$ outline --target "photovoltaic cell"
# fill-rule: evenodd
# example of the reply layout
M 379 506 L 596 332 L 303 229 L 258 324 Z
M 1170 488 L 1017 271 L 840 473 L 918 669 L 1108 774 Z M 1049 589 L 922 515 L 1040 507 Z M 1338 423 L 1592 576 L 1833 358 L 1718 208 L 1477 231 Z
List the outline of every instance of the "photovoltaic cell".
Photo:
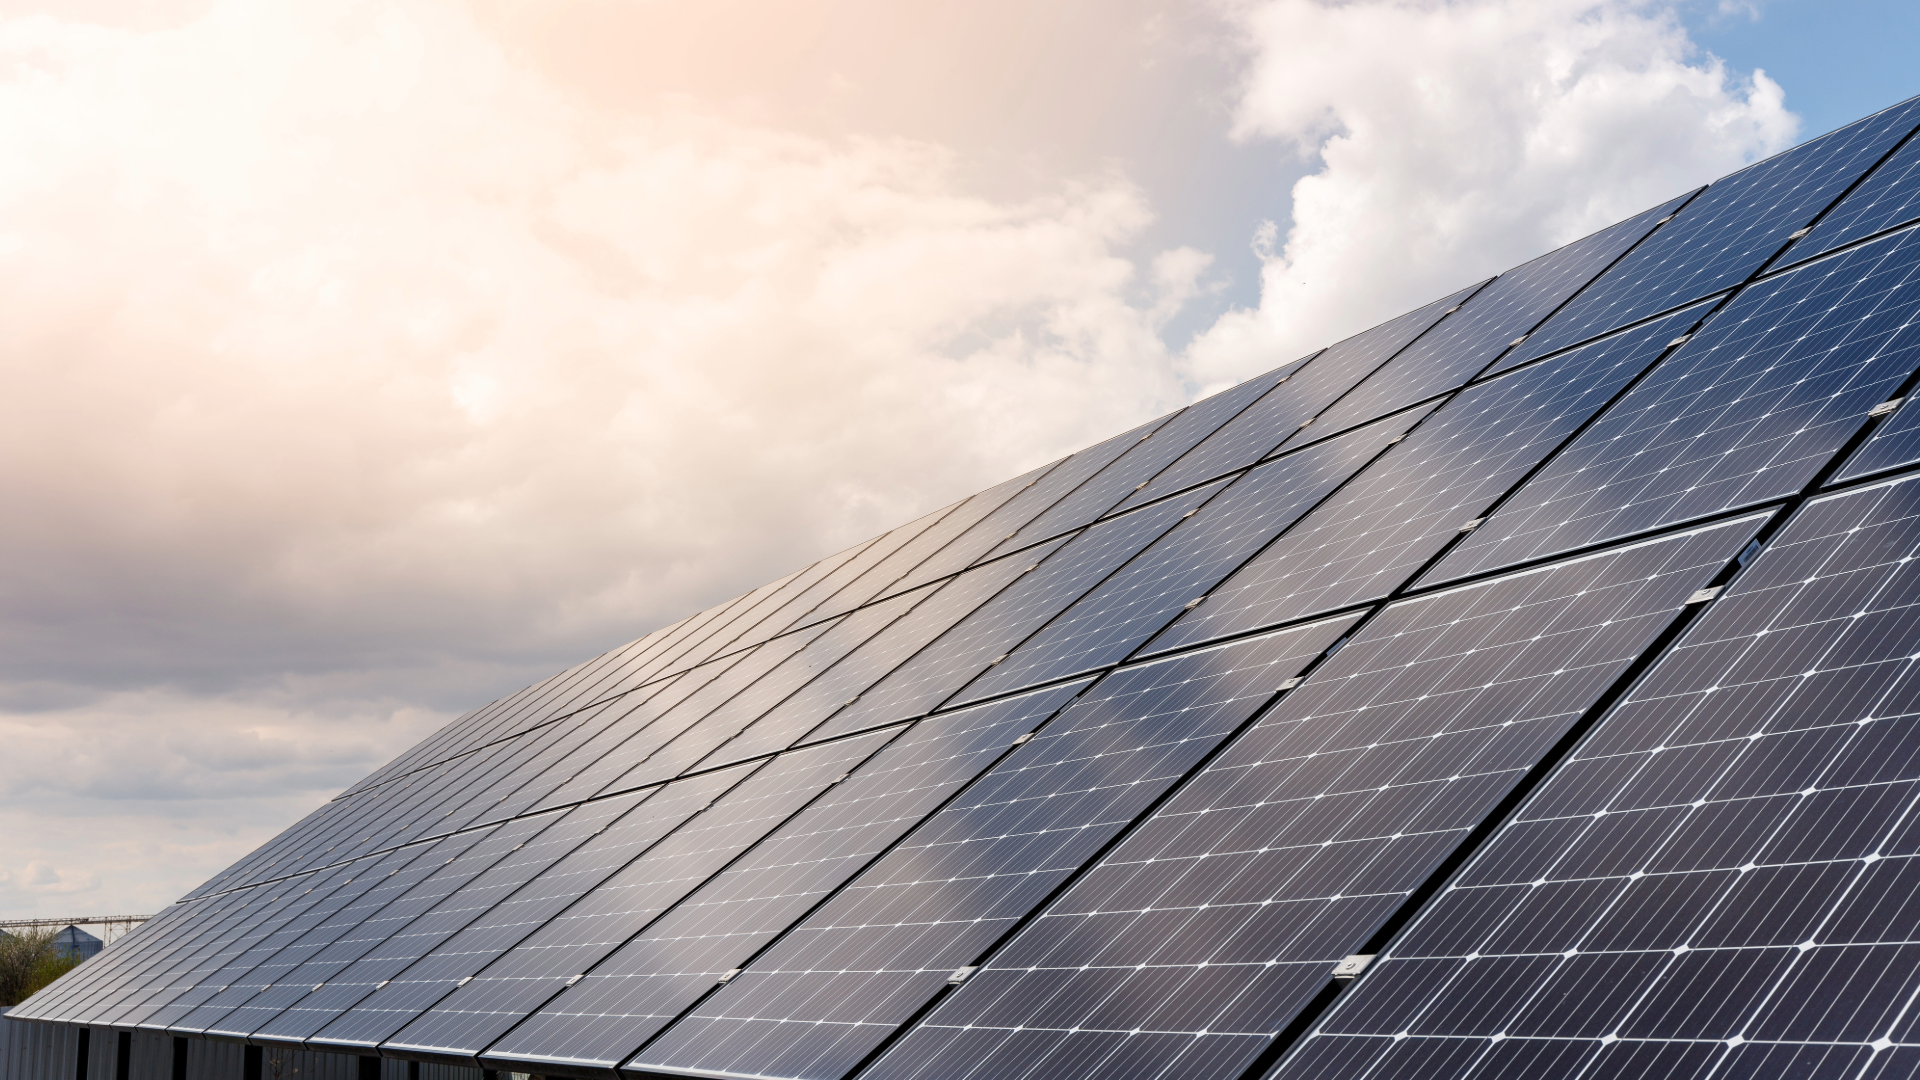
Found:
M 864 583 L 858 591 L 868 593 L 859 603 L 900 591 L 908 576 L 990 515 L 1025 486 L 1025 477 L 995 487 L 967 501 L 931 528 L 876 567 L 869 575 L 871 583 Z M 837 596 L 810 617 L 850 610 L 857 605 L 850 596 Z
M 552 769 L 550 778 L 558 783 L 534 807 L 544 809 L 667 779 L 681 770 L 661 763 L 649 768 L 645 765 L 659 749 L 683 737 L 699 739 L 687 733 L 704 718 L 837 624 L 829 623 L 793 633 L 755 647 L 722 675 L 683 698 L 657 706 L 654 701 L 615 724 Z
M 1423 579 L 1441 581 L 1795 493 L 1817 474 L 1920 361 L 1920 328 L 1911 323 L 1920 306 L 1920 232 L 1908 230 L 1757 283 L 1739 295 L 1545 467 Z
M 377 972 L 378 978 L 365 983 L 357 979 L 342 989 L 356 994 L 346 1009 L 307 1041 L 314 1047 L 372 1048 L 446 993 L 466 973 L 463 957 L 469 943 L 488 936 L 490 916 L 513 899 L 535 879 L 658 792 L 642 792 L 586 804 L 558 815 L 463 886 L 383 943 L 347 973 L 365 978 Z M 675 806 L 671 794 L 667 802 L 657 803 L 641 814 L 663 832 L 698 810 L 705 800 Z
M 294 977 L 277 981 L 218 1025 L 225 1033 L 299 1042 L 321 1029 L 409 963 L 484 909 L 455 897 L 475 882 L 486 886 L 521 872 L 500 866 L 505 859 L 518 856 L 541 831 L 563 817 L 556 813 L 521 818 L 482 832 L 476 843 L 442 857 L 441 865 L 353 925 L 341 927 L 328 946 L 304 962 Z
M 1091 522 L 1116 509 L 1122 501 L 1276 385 L 1296 364 L 1261 375 L 1188 406 L 1151 432 L 1133 441 L 1132 447 L 990 552 L 998 556 Z
M 1529 359 L 1584 340 L 1611 329 L 1726 289 L 1748 278 L 1920 122 L 1920 102 L 1910 101 L 1764 160 L 1716 182 L 1533 334 L 1513 359 Z
M 1765 518 L 1744 520 L 1391 605 L 1152 815 L 864 1074 L 877 1080 L 954 1080 L 1015 1075 L 1032 1080 L 1121 1075 L 1197 1079 L 1237 1077 L 1330 981 L 1333 965 L 1360 947 L 1681 613 L 1688 596 L 1726 568 Z
M 1225 485 L 1217 483 L 1087 528 L 1045 560 L 1027 564 L 1028 552 L 1011 557 L 1016 563 L 1034 567 L 1016 582 L 839 711 L 809 737 L 822 738 L 931 711 L 992 662 L 1075 601 L 1182 520 L 1183 515 L 1203 504 Z
M 191 957 L 191 963 L 167 975 L 167 992 L 151 995 L 142 1009 L 126 1018 L 129 1025 L 162 1029 L 199 1030 L 253 991 L 247 987 L 254 969 L 292 942 L 436 845 L 424 844 L 396 849 L 380 855 L 361 859 L 313 876 L 310 886 L 283 896 L 281 903 L 263 909 L 246 926 L 216 948 L 201 950 Z
M 1327 406 L 1463 302 L 1480 286 L 1475 284 L 1342 341 L 1300 363 L 1276 371 L 1282 381 L 1218 431 L 1192 449 L 1121 504 L 1123 508 L 1139 504 L 1197 482 L 1225 474 L 1265 458 Z
M 1908 142 L 1876 169 L 1825 216 L 1808 236 L 1794 244 L 1782 262 L 1803 261 L 1867 237 L 1920 219 L 1920 144 L 1910 137 Z
M 1860 478 L 1879 472 L 1920 462 L 1920 411 L 1905 407 L 1913 396 L 1909 392 L 1907 400 L 1895 406 L 1895 411 L 1878 422 L 1870 438 L 1857 449 L 1835 478 L 1842 481 Z
M 564 860 L 426 959 L 428 966 L 457 960 L 467 972 L 460 983 L 383 1044 L 392 1051 L 470 1056 L 477 1054 L 657 915 L 694 890 L 899 733 L 893 729 L 782 755 L 764 764 L 708 807 L 664 836 L 644 825 L 637 836 L 623 835 L 624 820 Z
M 597 782 L 599 791 L 615 791 L 676 776 L 739 732 L 931 595 L 931 590 L 926 589 L 881 601 L 846 617 L 719 704 L 690 700 L 673 714 L 643 733 L 640 739 L 615 751 L 604 767 L 596 765 L 570 784 L 576 793 Z M 696 712 L 703 704 L 710 707 L 703 713 Z M 615 772 L 613 767 L 624 764 L 624 771 Z
M 946 974 L 978 957 L 1271 698 L 1283 680 L 1301 670 L 1353 622 L 1343 619 L 1145 665 L 1110 675 L 835 897 L 634 1058 L 628 1068 L 678 1068 L 730 1075 L 833 1078 L 842 1076 L 945 986 Z
M 1458 387 L 1477 375 L 1513 344 L 1517 335 L 1525 335 L 1686 201 L 1682 196 L 1559 249 L 1501 275 L 1464 302 L 1462 308 L 1418 338 L 1316 420 L 1315 428 L 1300 432 L 1291 441 L 1294 445 L 1343 429 Z
M 556 1062 L 610 1069 L 712 988 L 726 971 L 746 964 L 757 951 L 958 791 L 1088 684 L 1084 681 L 926 718 L 665 916 L 634 937 L 486 1052 L 487 1064 L 510 1070 Z
M 957 694 L 953 701 L 962 703 L 1121 662 L 1199 597 L 1382 451 L 1395 438 L 1422 419 L 1429 408 L 1405 412 L 1250 470 L 1158 541 Z
M 1126 497 L 1116 508 L 1130 509 L 1166 495 L 1230 473 L 1258 461 L 1272 451 L 1284 436 L 1326 402 L 1306 399 L 1286 385 L 1312 361 L 1312 356 L 1275 372 L 1279 375 L 1274 387 Z
M 705 768 L 786 748 L 804 737 L 825 738 L 830 733 L 824 730 L 809 736 L 824 721 L 930 642 L 1007 588 L 1021 588 L 1031 566 L 1047 564 L 1053 554 L 1068 551 L 1072 543 L 1056 541 L 1031 553 L 977 567 L 937 587 L 930 597 L 857 649 L 794 692 L 739 733 L 698 760 L 698 767 Z
M 1426 1077 L 1441 1054 L 1455 1077 L 1513 1076 L 1518 1060 L 1584 1061 L 1585 1077 L 1660 1076 L 1908 1076 L 1914 1067 L 1917 903 L 1915 786 L 1920 784 L 1920 720 L 1914 664 L 1920 649 L 1920 483 L 1909 479 L 1810 502 L 1372 968 L 1279 1073 L 1280 1077 Z
M 1084 467 L 1098 458 L 1097 447 L 1018 478 L 1014 493 L 994 511 L 888 588 L 890 593 L 917 587 L 964 570 L 1044 510 L 1075 482 L 1065 465 L 1077 461 Z M 1155 421 L 1100 446 L 1117 445 L 1123 450 L 1143 432 L 1164 421 Z
M 1347 486 L 1269 546 L 1151 644 L 1155 651 L 1191 645 L 1383 597 L 1400 586 L 1459 535 L 1461 526 L 1480 516 L 1657 358 L 1673 336 L 1700 316 L 1691 309 L 1466 389 Z
M 376 935 L 395 926 L 405 906 L 396 902 L 493 832 L 486 827 L 419 846 L 419 854 L 395 872 L 376 876 L 365 891 L 358 891 L 348 903 L 332 911 L 243 975 L 221 980 L 223 987 L 178 1026 L 231 1038 L 244 1038 L 314 986 L 324 984 L 347 965 L 356 948 L 351 943 L 340 949 L 341 942 Z M 312 982 L 289 981 L 295 974 Z

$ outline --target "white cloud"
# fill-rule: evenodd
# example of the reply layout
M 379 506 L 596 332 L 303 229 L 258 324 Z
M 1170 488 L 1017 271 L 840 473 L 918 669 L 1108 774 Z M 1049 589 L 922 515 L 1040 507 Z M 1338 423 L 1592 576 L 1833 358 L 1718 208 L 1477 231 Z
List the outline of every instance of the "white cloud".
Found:
M 1790 144 L 1797 128 L 1779 86 L 1757 71 L 1745 79 L 1696 49 L 1669 7 L 1626 0 L 1363 0 L 1338 5 L 1304 0 L 1247 0 L 1226 6 L 1250 59 L 1234 126 L 1240 139 L 1273 141 L 1319 159 L 1320 167 L 1294 185 L 1292 223 L 1284 238 L 1265 235 L 1260 308 L 1231 313 L 1192 347 L 1192 371 L 1204 382 L 1239 379 L 1305 352 L 1565 243 Z
M 912 140 L 811 137 L 726 118 L 684 99 L 613 109 L 582 102 L 518 61 L 454 4 L 265 5 L 237 2 L 133 27 L 26 16 L 0 23 L 0 362 L 9 388 L 1 430 L 0 719 L 7 741 L 42 763 L 5 787 L 0 865 L 50 864 L 81 818 L 119 868 L 93 897 L 110 908 L 180 892 L 432 726 L 446 709 L 461 708 L 1176 405 L 1185 397 L 1156 329 L 1194 290 L 1204 256 L 1172 251 L 1145 269 L 1116 254 L 1148 221 L 1143 195 L 1120 176 L 1090 175 L 1014 201 L 970 193 L 950 151 Z M 8 879 L 0 903 L 34 905 L 31 875 Z

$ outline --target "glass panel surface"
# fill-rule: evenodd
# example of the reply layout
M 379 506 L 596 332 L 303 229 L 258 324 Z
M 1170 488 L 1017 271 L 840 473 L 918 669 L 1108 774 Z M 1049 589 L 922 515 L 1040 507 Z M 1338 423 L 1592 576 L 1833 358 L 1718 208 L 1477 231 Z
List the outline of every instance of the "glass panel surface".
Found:
M 1202 597 L 1236 567 L 1380 453 L 1395 438 L 1424 418 L 1429 407 L 1403 413 L 1268 463 L 1246 473 L 1186 520 L 969 684 L 952 700 L 962 703 L 1121 662 L 1180 613 L 1190 601 Z
M 1782 262 L 1803 261 L 1883 231 L 1920 219 L 1920 142 L 1910 136 L 1907 143 L 1873 172 L 1826 215 L 1808 236 L 1794 244 Z
M 1658 357 L 1674 334 L 1698 317 L 1685 312 L 1464 390 L 1352 482 L 1314 510 L 1150 644 L 1155 651 L 1199 643 L 1386 596 L 1460 536 L 1459 527 L 1489 511 L 1496 502 Z
M 1808 483 L 1867 420 L 1869 410 L 1893 394 L 1920 360 L 1920 327 L 1911 321 L 1920 308 L 1920 230 L 1909 230 L 1759 282 L 1747 289 L 1606 412 L 1422 579 L 1442 581 L 1795 493 Z
M 786 1077 L 839 1078 L 944 986 L 947 973 L 976 959 L 1274 696 L 1280 683 L 1307 665 L 1354 621 L 1345 618 L 1111 674 L 809 918 L 632 1060 L 630 1068 L 668 1067 Z
M 1463 1047 L 1458 1066 L 1493 1059 L 1509 1041 L 1560 1052 L 1584 1047 L 1598 1052 L 1586 1077 L 1636 1076 L 1648 1057 L 1699 1048 L 1722 1076 L 1792 1076 L 1797 1063 L 1885 1058 L 1918 1041 L 1911 1004 L 1920 976 L 1912 946 L 1920 929 L 1916 789 L 1920 782 L 1920 712 L 1914 656 L 1920 652 L 1920 482 L 1908 480 L 1810 502 L 1491 840 L 1319 1024 L 1319 1032 L 1278 1075 L 1317 1078 L 1313 1042 L 1338 1039 L 1344 1068 L 1383 1078 L 1425 1076 L 1420 1053 L 1394 1053 L 1398 1044 Z
M 1152 481 L 1121 503 L 1121 508 L 1137 505 L 1196 482 L 1213 478 L 1262 459 L 1322 410 L 1461 303 L 1478 288 L 1478 284 L 1442 298 L 1362 332 L 1272 374 L 1281 377 L 1281 383 L 1157 476 L 1137 478 Z
M 1212 1080 L 1236 1078 L 1331 980 L 1332 967 L 1360 947 L 1681 613 L 1687 597 L 1722 571 L 1765 519 L 1757 517 L 1390 606 L 1195 777 L 862 1075 L 878 1080 L 988 1078 L 996 1072 L 982 1066 L 1018 1036 L 1030 1080 L 1128 1076 Z
M 1789 236 L 1809 223 L 1920 122 L 1919 101 L 1906 103 L 1813 140 L 1716 181 L 1681 210 L 1674 220 L 1661 228 L 1535 332 L 1512 359 L 1530 359 L 1733 286 L 1748 278 L 1789 241 Z
M 838 712 L 809 737 L 818 738 L 931 712 L 968 680 L 1068 606 L 1182 520 L 1183 515 L 1201 505 L 1224 486 L 1217 483 L 1134 513 L 1122 515 L 1084 530 L 1045 561 L 1036 562 L 1009 587 Z M 1011 557 L 1016 567 L 1030 558 L 1027 552 Z
M 389 1050 L 470 1056 L 478 1053 L 605 954 L 744 852 L 900 732 L 893 729 L 784 755 L 765 763 L 691 819 L 669 818 L 636 810 L 563 860 L 425 959 L 436 977 L 462 980 L 383 1044 Z M 670 819 L 670 833 L 659 826 Z
M 1293 436 L 1292 445 L 1330 434 L 1460 386 L 1485 369 L 1512 345 L 1517 335 L 1525 335 L 1687 200 L 1682 196 L 1504 273 L 1463 303 L 1462 308 L 1432 328 L 1315 420 L 1315 426 Z
M 468 882 L 382 943 L 347 971 L 344 984 L 316 990 L 338 989 L 326 1002 L 350 996 L 346 1009 L 308 1040 L 311 1047 L 371 1048 L 451 989 L 461 974 L 441 978 L 435 968 L 459 968 L 458 962 L 427 962 L 427 958 L 499 907 L 507 903 L 529 883 L 656 792 L 643 792 L 583 805 L 565 813 L 545 815 L 533 831 Z M 484 855 L 495 853 L 498 844 L 522 831 L 515 827 L 537 819 L 516 819 L 473 850 Z M 684 807 L 686 815 L 697 811 L 698 805 Z M 649 808 L 657 812 L 665 802 Z
M 1187 407 L 1160 427 L 1135 440 L 1129 450 L 991 551 L 989 557 L 1004 554 L 1078 527 L 1106 515 L 1157 474 L 1266 393 L 1297 364 L 1249 380 Z
M 738 967 L 1010 749 L 1016 738 L 1033 730 L 1088 684 L 1081 682 L 931 717 L 917 724 L 722 873 L 600 963 L 580 966 L 588 973 L 488 1051 L 487 1062 L 501 1068 L 556 1062 L 610 1069 L 714 986 L 723 972 Z

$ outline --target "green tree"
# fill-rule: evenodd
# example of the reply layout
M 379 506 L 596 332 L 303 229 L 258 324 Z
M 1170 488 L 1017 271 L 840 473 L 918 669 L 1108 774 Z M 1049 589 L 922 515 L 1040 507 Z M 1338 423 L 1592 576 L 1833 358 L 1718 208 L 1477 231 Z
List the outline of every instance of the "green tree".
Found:
M 54 945 L 55 930 L 24 930 L 0 933 L 0 1006 L 15 1006 L 84 961 L 84 957 L 63 955 Z

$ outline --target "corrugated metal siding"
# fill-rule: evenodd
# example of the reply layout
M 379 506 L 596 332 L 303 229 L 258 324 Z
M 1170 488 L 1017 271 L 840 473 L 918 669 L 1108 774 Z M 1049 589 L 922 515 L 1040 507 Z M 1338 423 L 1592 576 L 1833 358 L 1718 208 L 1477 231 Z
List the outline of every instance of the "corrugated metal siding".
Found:
M 77 1055 L 79 1028 L 6 1019 L 0 1009 L 0 1080 L 79 1080 Z M 261 1080 L 359 1080 L 359 1058 L 352 1056 L 268 1047 L 261 1049 Z M 245 1047 L 238 1044 L 188 1039 L 187 1080 L 245 1080 Z M 131 1031 L 125 1080 L 173 1080 L 174 1038 L 159 1032 Z M 85 1080 L 121 1080 L 118 1068 L 121 1030 L 94 1027 L 90 1032 Z M 417 1080 L 483 1080 L 480 1069 L 421 1063 Z M 381 1080 L 409 1080 L 408 1062 L 387 1059 L 381 1063 Z
M 74 1080 L 76 1073 L 77 1028 L 16 1021 L 0 1017 L 0 1076 L 8 1080 Z
M 172 1037 L 158 1032 L 133 1031 L 131 1041 L 130 1065 L 126 1080 L 172 1080 Z

